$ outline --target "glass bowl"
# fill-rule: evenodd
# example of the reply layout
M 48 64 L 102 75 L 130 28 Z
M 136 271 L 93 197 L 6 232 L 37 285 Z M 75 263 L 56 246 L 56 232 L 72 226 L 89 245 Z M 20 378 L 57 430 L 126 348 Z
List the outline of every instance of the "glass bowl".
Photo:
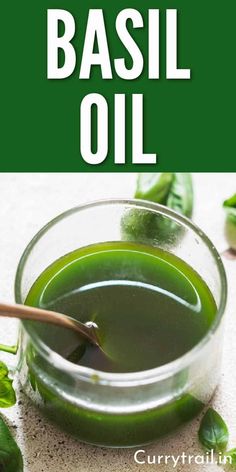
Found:
M 202 278 L 208 286 L 214 298 L 217 308 L 217 314 L 210 330 L 196 346 L 181 357 L 165 365 L 146 371 L 130 373 L 108 373 L 73 364 L 48 348 L 26 322 L 21 323 L 20 334 L 19 363 L 18 367 L 21 383 L 26 393 L 51 419 L 80 440 L 97 445 L 111 447 L 132 447 L 150 443 L 194 417 L 211 398 L 218 383 L 223 341 L 223 321 L 226 303 L 227 285 L 224 268 L 220 256 L 209 239 L 194 223 L 164 206 L 139 200 L 105 200 L 82 205 L 67 211 L 54 219 L 38 232 L 26 249 L 19 263 L 15 283 L 15 298 L 17 303 L 24 303 L 31 287 L 40 274 L 54 261 L 73 250 L 93 244 L 126 240 L 155 246 L 173 253 L 191 266 Z M 157 229 L 164 226 L 164 232 Z

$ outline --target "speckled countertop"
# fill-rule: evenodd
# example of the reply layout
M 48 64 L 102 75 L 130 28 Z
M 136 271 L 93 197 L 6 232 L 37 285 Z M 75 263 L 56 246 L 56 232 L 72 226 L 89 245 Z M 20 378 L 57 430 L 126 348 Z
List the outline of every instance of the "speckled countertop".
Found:
M 103 173 L 77 174 L 32 174 L 0 174 L 0 285 L 1 301 L 13 301 L 13 285 L 16 266 L 23 249 L 35 233 L 55 215 L 73 206 L 94 199 L 113 197 L 132 197 L 135 185 L 136 174 L 107 174 Z M 16 384 L 18 401 L 14 407 L 0 411 L 7 420 L 17 441 L 23 452 L 25 464 L 25 472 L 97 472 L 146 471 L 159 470 L 160 472 L 179 471 L 193 472 L 209 470 L 215 472 L 224 468 L 213 465 L 181 465 L 173 469 L 173 465 L 139 465 L 134 462 L 134 450 L 113 450 L 97 448 L 77 442 L 48 422 L 28 400 Z M 214 406 L 224 417 L 230 429 L 230 447 L 236 447 L 236 376 L 235 372 L 236 354 L 236 261 L 224 260 L 228 276 L 229 290 L 223 365 L 220 385 L 212 402 Z M 226 174 L 193 174 L 195 189 L 195 206 L 194 221 L 210 236 L 220 253 L 226 249 L 223 228 L 224 214 L 222 208 L 222 201 L 236 191 L 236 173 Z M 200 418 L 198 417 L 195 421 L 156 443 L 145 448 L 147 455 L 168 454 L 178 455 L 184 452 L 189 455 L 202 453 L 197 441 L 197 431 Z M 1 320 L 0 343 L 13 343 L 17 330 L 17 321 Z M 1 358 L 7 361 L 8 365 L 13 365 L 15 359 L 11 356 L 1 354 Z

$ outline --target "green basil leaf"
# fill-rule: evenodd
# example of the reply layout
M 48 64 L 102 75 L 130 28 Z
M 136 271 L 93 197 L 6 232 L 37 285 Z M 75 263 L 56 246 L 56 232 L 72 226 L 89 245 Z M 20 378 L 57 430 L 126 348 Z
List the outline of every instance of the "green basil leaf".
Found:
M 8 377 L 8 369 L 6 365 L 2 362 L 0 362 L 0 408 L 7 408 L 12 406 L 16 403 L 16 399 L 15 392 L 12 385 L 13 381 Z
M 225 226 L 225 235 L 230 248 L 236 250 L 236 195 L 235 193 L 232 197 L 224 201 L 223 206 L 227 212 Z
M 16 399 L 15 392 L 12 386 L 12 382 L 14 382 L 8 378 L 7 378 L 0 380 L 0 408 L 7 408 L 12 406 L 16 403 Z
M 137 186 L 135 194 L 135 198 L 139 199 L 143 199 L 155 202 L 156 203 L 164 204 L 169 193 L 171 185 L 173 181 L 174 177 L 174 173 L 139 173 L 137 181 Z
M 226 208 L 235 208 L 236 210 L 236 194 L 233 195 L 233 196 L 228 199 L 224 201 L 223 206 Z
M 191 174 L 187 173 L 141 173 L 138 176 L 135 198 L 140 198 L 162 204 L 188 217 L 192 216 L 193 204 L 193 190 Z M 131 241 L 133 240 L 143 242 L 148 244 L 150 240 L 155 240 L 157 244 L 163 241 L 168 245 L 174 245 L 181 235 L 181 226 L 177 223 L 161 215 L 152 213 L 145 210 L 142 211 L 133 209 L 126 213 L 122 219 L 121 227 L 123 239 Z
M 8 374 L 8 369 L 6 365 L 1 360 L 0 363 L 0 380 L 7 376 Z
M 192 216 L 193 206 L 193 192 L 192 179 L 191 174 L 187 173 L 175 173 L 173 181 L 170 188 L 168 196 L 166 202 L 166 206 L 179 213 L 185 216 L 190 217 Z M 179 224 L 175 222 L 165 218 L 159 223 L 159 239 L 166 240 L 166 241 L 171 240 L 172 246 L 180 237 L 182 229 Z
M 135 198 L 139 199 L 143 199 L 163 204 L 176 211 L 186 216 L 191 217 L 193 208 L 193 187 L 191 174 L 187 173 L 139 173 L 137 181 L 137 186 L 135 194 Z
M 1 417 L 0 420 L 0 472 L 23 472 L 23 461 L 21 452 L 10 432 L 7 426 Z
M 174 177 L 169 193 L 166 204 L 168 207 L 178 212 L 183 215 L 190 217 L 192 216 L 193 206 L 193 190 L 192 179 L 191 174 L 187 173 L 174 173 Z
M 227 446 L 228 442 L 229 435 L 227 426 L 222 417 L 213 409 L 209 408 L 203 418 L 201 422 L 199 432 L 198 431 L 199 440 L 204 447 L 209 451 L 213 450 L 215 452 L 224 452 Z
M 121 225 L 122 238 L 127 241 L 146 242 L 148 243 L 148 241 L 156 236 L 156 227 L 155 220 L 156 218 L 154 214 L 145 210 L 138 210 L 134 208 L 134 209 L 128 211 L 124 214 L 122 218 Z
M 230 248 L 236 251 L 236 213 L 235 215 L 230 213 L 228 213 L 225 223 L 225 236 Z
M 236 448 L 232 449 L 228 451 L 224 454 L 224 456 L 227 462 L 228 463 L 234 467 L 236 467 Z

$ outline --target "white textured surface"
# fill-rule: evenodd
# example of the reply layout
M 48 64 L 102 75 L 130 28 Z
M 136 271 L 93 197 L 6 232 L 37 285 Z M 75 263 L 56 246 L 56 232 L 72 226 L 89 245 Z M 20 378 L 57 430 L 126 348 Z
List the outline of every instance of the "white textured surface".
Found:
M 38 230 L 55 215 L 75 205 L 94 199 L 113 197 L 132 197 L 135 185 L 135 174 L 0 174 L 0 219 L 1 223 L 0 236 L 0 300 L 13 301 L 13 288 L 14 276 L 18 260 L 27 243 Z M 136 465 L 133 458 L 134 450 L 111 450 L 91 447 L 80 443 L 64 434 L 46 420 L 29 402 L 18 389 L 18 404 L 10 409 L 2 411 L 23 451 L 25 463 L 25 472 L 57 472 L 61 470 L 65 472 L 134 471 L 160 470 L 160 472 L 168 472 L 173 470 L 173 465 Z M 235 373 L 236 351 L 236 261 L 224 260 L 228 276 L 229 292 L 223 366 L 220 386 L 212 402 L 214 406 L 226 418 L 230 431 L 230 447 L 236 447 L 236 377 Z M 223 232 L 224 214 L 222 208 L 222 201 L 236 191 L 236 174 L 194 174 L 195 194 L 195 209 L 194 220 L 211 238 L 220 252 L 227 248 Z M 197 454 L 201 453 L 197 439 L 197 431 L 200 418 L 198 418 L 177 432 L 146 448 L 147 454 Z M 0 343 L 13 342 L 16 331 L 16 322 L 1 320 Z M 174 470 L 191 472 L 208 470 L 215 472 L 223 469 L 217 466 L 189 465 L 181 465 Z M 1 358 L 12 364 L 13 360 L 11 356 L 1 354 Z

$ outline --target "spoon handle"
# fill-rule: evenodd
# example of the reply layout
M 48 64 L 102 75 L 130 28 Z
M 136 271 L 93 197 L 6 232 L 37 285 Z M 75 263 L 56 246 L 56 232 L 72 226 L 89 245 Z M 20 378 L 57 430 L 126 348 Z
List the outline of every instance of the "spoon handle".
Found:
M 87 325 L 80 322 L 71 318 L 66 315 L 57 312 L 46 310 L 40 308 L 17 304 L 8 304 L 0 303 L 0 317 L 8 317 L 17 318 L 23 320 L 35 321 L 47 323 L 52 324 L 73 330 L 89 341 L 93 344 L 98 345 L 98 342 L 94 327 L 92 323 Z

